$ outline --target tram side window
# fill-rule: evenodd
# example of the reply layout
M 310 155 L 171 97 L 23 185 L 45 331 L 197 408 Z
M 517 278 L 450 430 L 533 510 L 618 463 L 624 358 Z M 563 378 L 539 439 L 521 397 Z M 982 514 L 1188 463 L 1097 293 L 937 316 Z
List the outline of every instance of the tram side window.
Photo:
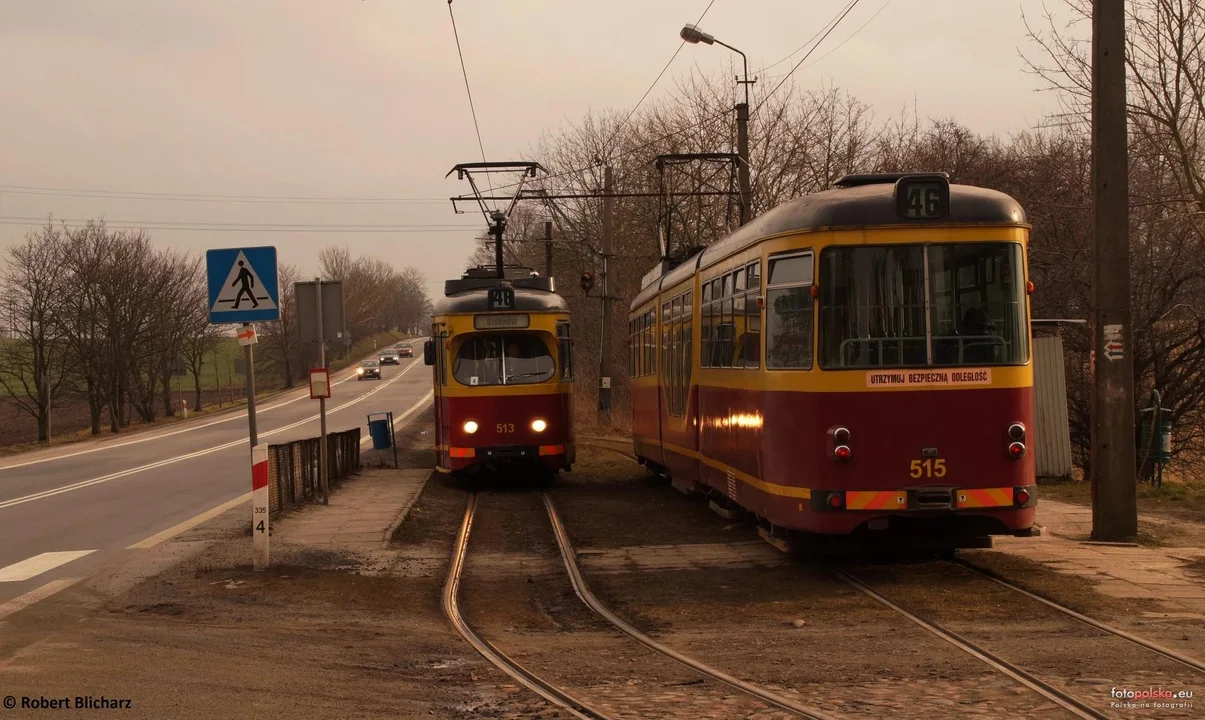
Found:
M 757 304 L 760 293 L 760 261 L 756 261 L 739 271 L 745 278 L 743 304 L 743 318 L 739 305 L 735 311 L 737 325 L 741 330 L 737 340 L 737 355 L 736 366 L 751 369 L 758 369 L 760 365 L 761 323 L 760 309 Z
M 808 252 L 770 258 L 766 295 L 766 367 L 774 369 L 808 369 L 812 368 L 813 322 L 813 301 L 811 295 L 813 280 L 813 253 Z
M 571 325 L 569 321 L 558 321 L 556 330 L 557 334 L 559 360 L 561 364 L 561 379 L 567 381 L 573 380 L 573 361 L 572 348 Z
M 635 321 L 628 319 L 628 377 L 632 378 L 636 377 L 636 340 Z
M 646 313 L 646 357 L 645 374 L 650 375 L 656 374 L 657 365 L 656 348 L 656 313 L 653 309 Z
M 680 353 L 681 371 L 679 375 L 679 401 L 678 416 L 685 415 L 688 403 L 691 374 L 692 370 L 693 322 L 693 291 L 688 291 L 685 295 L 683 301 L 683 320 L 682 337 L 683 343 Z
M 710 284 L 705 282 L 702 286 L 701 304 L 700 313 L 701 341 L 700 366 L 705 368 L 710 366 L 711 336 L 711 301 Z
M 636 353 L 637 375 L 642 377 L 645 373 L 645 326 L 646 316 L 642 313 L 636 320 Z
M 668 362 L 672 348 L 670 343 L 675 342 L 671 335 L 674 328 L 670 320 L 670 303 L 665 301 L 662 305 L 662 366 L 662 385 L 669 390 L 670 382 L 670 372 L 671 362 Z
M 918 245 L 888 247 L 837 247 L 825 249 L 821 257 L 820 363 L 823 368 L 830 369 L 924 366 L 927 362 L 927 341 L 923 247 Z
M 710 282 L 712 299 L 711 304 L 711 346 L 709 356 L 709 367 L 714 368 L 722 367 L 722 351 L 724 330 L 723 325 L 722 302 L 722 279 L 716 278 Z
M 733 303 L 732 274 L 724 275 L 721 308 L 722 316 L 720 342 L 719 367 L 732 368 L 734 353 L 735 325 L 733 311 Z

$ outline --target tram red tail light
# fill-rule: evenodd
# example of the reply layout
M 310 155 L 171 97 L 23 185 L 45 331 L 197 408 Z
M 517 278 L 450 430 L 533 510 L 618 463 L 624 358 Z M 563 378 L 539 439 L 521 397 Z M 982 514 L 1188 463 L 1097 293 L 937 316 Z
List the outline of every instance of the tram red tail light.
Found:
M 1025 455 L 1026 447 L 1022 442 L 1013 442 L 1008 447 L 1008 453 L 1011 458 L 1015 459 L 1019 459 Z
M 852 454 L 850 447 L 846 445 L 838 445 L 833 452 L 835 458 L 840 461 L 848 461 Z
M 1014 497 L 1015 504 L 1020 505 L 1025 505 L 1029 501 L 1030 497 L 1028 491 L 1022 488 L 1016 490 Z
M 837 492 L 829 494 L 828 503 L 833 509 L 838 509 L 844 506 L 844 498 L 842 494 Z

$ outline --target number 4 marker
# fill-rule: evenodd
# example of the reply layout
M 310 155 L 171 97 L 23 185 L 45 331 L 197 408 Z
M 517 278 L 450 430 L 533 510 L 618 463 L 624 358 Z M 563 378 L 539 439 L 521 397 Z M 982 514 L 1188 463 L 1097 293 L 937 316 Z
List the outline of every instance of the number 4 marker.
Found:
M 265 570 L 269 563 L 269 528 L 268 455 L 267 446 L 257 445 L 252 447 L 252 494 L 254 565 L 254 570 Z

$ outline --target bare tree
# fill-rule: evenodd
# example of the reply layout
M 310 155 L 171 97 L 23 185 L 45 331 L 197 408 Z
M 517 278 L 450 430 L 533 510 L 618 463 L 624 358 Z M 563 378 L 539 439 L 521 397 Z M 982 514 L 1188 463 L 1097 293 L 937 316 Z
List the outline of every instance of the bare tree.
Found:
M 14 311 L 13 341 L 0 345 L 0 384 L 7 392 L 10 401 L 37 420 L 38 442 L 49 442 L 51 435 L 51 410 L 59 391 L 68 375 L 69 363 L 65 362 L 68 349 L 60 323 L 64 298 L 68 291 L 67 281 L 68 273 L 63 256 L 64 236 L 49 218 L 44 227 L 27 235 L 24 242 L 11 248 L 3 274 L 4 300 Z
M 283 376 L 285 387 L 292 388 L 301 371 L 302 363 L 301 345 L 298 335 L 295 292 L 294 285 L 299 280 L 300 274 L 296 266 L 279 264 L 278 271 L 280 321 L 263 324 L 261 349 L 267 366 L 278 371 Z
M 65 229 L 64 260 L 73 291 L 64 298 L 61 323 L 74 373 L 82 384 L 79 393 L 88 403 L 91 435 L 100 435 L 102 414 L 108 397 L 111 368 L 106 350 L 109 342 L 106 309 L 110 301 L 111 259 L 113 239 L 103 224 L 89 221 L 83 228 Z
M 208 291 L 204 275 L 198 261 L 191 276 L 185 280 L 184 305 L 182 309 L 182 331 L 180 345 L 180 354 L 186 367 L 193 376 L 194 386 L 194 408 L 197 412 L 203 409 L 202 374 L 205 364 L 205 356 L 215 350 L 221 335 L 220 327 L 209 323 L 207 303 Z

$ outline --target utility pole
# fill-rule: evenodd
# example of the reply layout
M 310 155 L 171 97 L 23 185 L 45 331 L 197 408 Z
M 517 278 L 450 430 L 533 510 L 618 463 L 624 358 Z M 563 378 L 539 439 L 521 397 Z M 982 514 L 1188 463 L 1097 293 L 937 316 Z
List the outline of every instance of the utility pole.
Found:
M 600 378 L 598 408 L 598 423 L 605 428 L 611 425 L 611 388 L 612 354 L 611 329 L 612 301 L 609 284 L 609 261 L 613 254 L 614 230 L 614 220 L 613 175 L 611 166 L 606 166 L 604 172 L 602 262 L 601 283 L 603 308 L 600 359 Z
M 253 358 L 253 345 L 249 344 L 244 347 L 244 356 L 246 367 L 246 385 L 247 411 L 250 446 L 253 450 L 258 445 L 256 414 L 256 397 Z M 251 323 L 243 323 L 242 328 L 251 328 Z
M 495 256 L 496 262 L 497 276 L 500 280 L 505 278 L 504 270 L 503 249 L 503 237 L 506 221 L 506 215 L 500 211 L 493 211 L 492 216 L 493 224 L 490 231 L 494 236 L 495 242 Z
M 320 419 L 320 483 L 322 491 L 324 505 L 329 505 L 329 487 L 328 446 L 326 416 L 326 402 L 325 397 L 319 397 Z M 321 277 L 316 277 L 314 282 L 316 302 L 316 329 L 319 346 L 319 367 L 326 369 L 326 359 L 323 323 L 322 282 Z
M 747 97 L 748 88 L 746 84 L 746 102 L 736 105 L 737 119 L 737 147 L 739 158 L 738 174 L 740 194 L 740 205 L 739 222 L 743 227 L 751 218 L 751 190 L 749 144 L 748 128 L 749 114 L 749 109 Z
M 546 221 L 544 226 L 545 244 L 545 277 L 553 277 L 553 259 L 552 236 L 552 221 Z
M 1137 535 L 1135 462 L 1134 395 L 1130 294 L 1128 151 L 1125 46 L 1125 0 L 1094 0 L 1092 26 L 1092 175 L 1094 210 L 1094 293 L 1093 338 L 1094 357 L 1092 485 L 1093 540 L 1122 541 Z

